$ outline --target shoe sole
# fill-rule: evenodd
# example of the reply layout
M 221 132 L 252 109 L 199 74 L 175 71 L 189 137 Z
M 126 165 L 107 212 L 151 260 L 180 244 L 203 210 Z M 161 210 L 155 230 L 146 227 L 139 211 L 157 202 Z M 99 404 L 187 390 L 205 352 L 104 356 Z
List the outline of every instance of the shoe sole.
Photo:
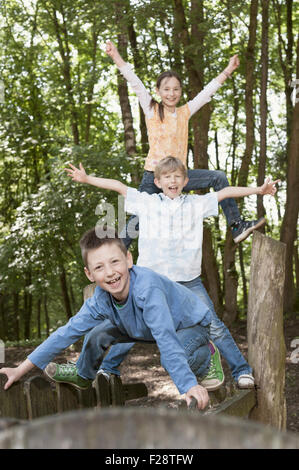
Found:
M 256 387 L 254 386 L 256 385 L 252 384 L 245 386 L 240 386 L 239 384 L 237 385 L 239 389 L 253 389 Z
M 214 386 L 207 387 L 203 385 L 202 385 L 208 392 L 217 390 L 218 389 L 222 386 L 225 380 L 225 378 L 223 378 L 222 382 Z
M 66 381 L 58 380 L 49 375 L 45 369 L 44 372 L 47 376 L 50 379 L 56 383 L 62 383 L 70 385 L 76 388 L 77 389 L 82 390 L 86 390 L 90 387 L 89 386 L 85 387 L 80 387 L 79 385 Z
M 255 230 L 259 228 L 265 224 L 267 219 L 263 218 L 254 226 L 249 228 L 237 237 L 233 239 L 236 244 L 244 240 Z

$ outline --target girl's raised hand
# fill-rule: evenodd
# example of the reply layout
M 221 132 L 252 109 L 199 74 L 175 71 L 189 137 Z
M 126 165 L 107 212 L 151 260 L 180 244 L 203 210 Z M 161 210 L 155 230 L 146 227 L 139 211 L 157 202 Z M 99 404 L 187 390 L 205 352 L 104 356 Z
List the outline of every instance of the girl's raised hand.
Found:
M 106 47 L 106 53 L 112 58 L 114 58 L 115 54 L 118 52 L 116 46 L 109 40 L 108 42 L 107 40 Z
M 229 63 L 229 64 L 226 70 L 230 72 L 228 73 L 232 73 L 235 69 L 239 67 L 240 63 L 238 56 L 238 54 L 236 54 L 230 58 Z
M 67 173 L 72 179 L 72 180 L 77 182 L 84 183 L 87 181 L 87 175 L 83 166 L 80 162 L 79 167 L 79 169 L 77 168 L 73 165 L 69 163 L 70 168 L 65 168 L 65 170 Z

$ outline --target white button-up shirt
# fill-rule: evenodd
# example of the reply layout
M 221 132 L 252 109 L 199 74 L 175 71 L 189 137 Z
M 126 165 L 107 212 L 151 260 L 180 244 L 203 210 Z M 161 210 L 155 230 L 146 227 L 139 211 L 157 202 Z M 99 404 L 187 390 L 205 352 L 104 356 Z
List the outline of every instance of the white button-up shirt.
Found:
M 174 199 L 169 198 L 162 193 L 149 195 L 145 192 L 140 192 L 133 188 L 128 188 L 125 203 L 126 212 L 139 216 L 139 233 L 138 248 L 139 254 L 137 265 L 150 268 L 174 281 L 189 281 L 201 275 L 203 226 L 203 218 L 218 215 L 218 202 L 216 193 L 209 193 L 205 195 L 182 195 Z

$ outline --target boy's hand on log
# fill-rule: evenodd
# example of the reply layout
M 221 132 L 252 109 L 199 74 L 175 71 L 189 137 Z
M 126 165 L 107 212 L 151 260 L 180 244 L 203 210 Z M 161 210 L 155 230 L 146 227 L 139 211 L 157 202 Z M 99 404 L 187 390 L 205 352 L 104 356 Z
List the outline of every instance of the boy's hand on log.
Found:
M 72 178 L 72 180 L 78 182 L 82 183 L 86 183 L 87 181 L 87 175 L 83 166 L 80 162 L 79 167 L 79 169 L 77 168 L 73 165 L 69 163 L 70 168 L 65 168 L 66 173 L 67 171 L 68 176 Z
M 260 190 L 259 194 L 263 195 L 267 195 L 268 194 L 274 196 L 277 190 L 276 185 L 276 184 L 280 182 L 280 180 L 279 179 L 275 181 L 271 181 L 269 177 L 268 177 L 260 188 Z
M 199 385 L 198 385 L 191 387 L 187 392 L 185 397 L 188 407 L 190 404 L 192 396 L 193 397 L 197 400 L 198 408 L 198 409 L 202 410 L 206 408 L 208 404 L 209 400 L 209 398 L 208 391 L 203 387 Z
M 6 375 L 8 379 L 4 386 L 4 390 L 7 390 L 12 384 L 20 379 L 20 376 L 18 368 L 17 367 L 15 368 L 1 368 L 0 370 L 0 374 Z

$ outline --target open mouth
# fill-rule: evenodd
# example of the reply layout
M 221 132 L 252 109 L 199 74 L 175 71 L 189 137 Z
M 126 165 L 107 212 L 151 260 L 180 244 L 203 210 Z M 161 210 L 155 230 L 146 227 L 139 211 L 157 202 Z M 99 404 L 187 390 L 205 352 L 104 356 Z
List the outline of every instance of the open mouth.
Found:
M 168 190 L 171 192 L 177 192 L 178 191 L 178 187 L 176 186 L 172 186 L 168 187 Z
M 114 288 L 119 286 L 121 277 L 120 275 L 118 276 L 117 276 L 110 281 L 107 281 L 107 283 L 109 286 Z

